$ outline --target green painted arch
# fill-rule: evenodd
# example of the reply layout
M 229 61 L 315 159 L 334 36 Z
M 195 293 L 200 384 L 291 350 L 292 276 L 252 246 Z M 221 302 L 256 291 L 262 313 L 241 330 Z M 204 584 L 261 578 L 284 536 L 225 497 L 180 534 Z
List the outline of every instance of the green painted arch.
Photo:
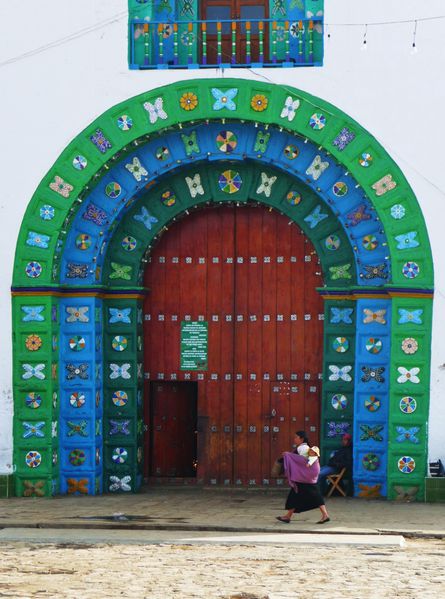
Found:
M 295 222 L 315 247 L 325 279 L 330 281 L 332 285 L 347 287 L 356 283 L 354 268 L 354 257 L 350 243 L 344 230 L 339 226 L 337 218 L 327 205 L 323 205 L 323 212 L 328 215 L 317 227 L 312 229 L 304 219 L 321 203 L 318 195 L 309 188 L 292 177 L 270 167 L 265 168 L 256 164 L 228 164 L 224 162 L 224 171 L 231 167 L 242 179 L 242 188 L 234 195 L 229 195 L 221 191 L 216 183 L 223 168 L 217 162 L 209 165 L 205 164 L 184 167 L 177 174 L 154 186 L 138 201 L 134 203 L 114 230 L 112 239 L 109 245 L 103 271 L 103 282 L 106 287 L 117 289 L 134 288 L 141 284 L 144 270 L 144 257 L 149 253 L 156 239 L 170 224 L 190 210 L 208 205 L 235 203 L 241 205 L 251 202 L 263 204 L 287 216 L 290 224 Z M 260 173 L 265 171 L 269 177 L 276 176 L 272 194 L 268 197 L 257 192 L 260 181 Z M 199 174 L 205 193 L 192 198 L 185 182 L 186 177 L 192 178 Z M 141 212 L 143 205 L 158 222 L 152 224 L 150 230 L 133 217 Z M 292 207 L 286 200 L 287 194 L 294 191 L 304 196 L 304 202 Z M 325 241 L 331 235 L 337 235 L 341 247 L 334 252 L 327 249 Z M 127 235 L 137 240 L 137 246 L 134 251 L 128 252 L 122 247 L 122 241 Z M 160 200 L 163 193 L 174 194 L 176 203 L 170 207 L 163 205 Z M 338 265 L 347 265 L 343 273 L 338 271 Z
M 339 109 L 324 101 L 300 90 L 286 86 L 236 79 L 205 79 L 178 82 L 140 95 L 114 106 L 93 122 L 67 147 L 41 182 L 32 198 L 25 215 L 18 239 L 12 286 L 40 287 L 52 284 L 53 267 L 58 258 L 59 231 L 69 224 L 85 192 L 99 182 L 110 161 L 116 160 L 138 139 L 162 134 L 173 127 L 184 126 L 198 122 L 229 120 L 246 121 L 276 126 L 309 139 L 329 153 L 355 178 L 375 208 L 388 237 L 388 248 L 392 264 L 392 284 L 404 288 L 432 288 L 433 276 L 431 251 L 424 220 L 416 198 L 401 170 L 372 135 Z M 406 258 L 398 252 L 397 236 L 407 234 L 407 228 L 416 230 L 419 246 L 410 253 L 410 259 L 420 264 L 420 275 L 414 279 L 407 279 L 402 272 Z M 27 245 L 27 233 L 35 224 L 36 217 L 42 208 L 48 205 L 54 207 L 55 218 L 40 225 L 41 232 L 49 237 L 47 251 Z M 41 258 L 42 269 L 38 277 L 28 278 L 23 274 L 27 264 Z M 221 103 L 214 88 L 227 93 L 227 102 Z M 78 169 L 74 165 L 78 156 L 85 160 L 85 168 Z M 94 136 L 103 143 L 90 141 Z M 400 218 L 393 218 L 391 211 Z
M 237 79 L 205 79 L 178 83 L 145 93 L 113 107 L 86 128 L 64 151 L 38 187 L 27 209 L 18 238 L 13 277 L 15 440 L 15 462 L 18 466 L 18 493 L 23 493 L 27 483 L 44 482 L 45 494 L 51 494 L 68 458 L 58 440 L 26 440 L 22 435 L 25 419 L 32 418 L 23 400 L 34 402 L 30 394 L 41 394 L 42 410 L 34 414 L 45 421 L 46 429 L 62 418 L 58 398 L 69 389 L 61 373 L 67 360 L 66 343 L 75 327 L 66 317 L 66 309 L 86 303 L 93 318 L 85 325 L 80 321 L 78 335 L 88 332 L 90 341 L 110 340 L 111 335 L 131 333 L 133 342 L 132 370 L 138 372 L 137 381 L 129 391 L 131 398 L 131 424 L 134 440 L 131 452 L 136 456 L 141 436 L 140 404 L 134 400 L 141 387 L 141 351 L 135 340 L 140 337 L 141 321 L 119 324 L 101 322 L 110 309 L 129 309 L 141 316 L 141 296 L 126 293 L 129 282 L 134 287 L 142 254 L 135 254 L 134 277 L 130 282 L 112 277 L 111 256 L 119 263 L 121 254 L 118 247 L 120 231 L 128 223 L 127 216 L 113 233 L 106 270 L 110 290 L 118 292 L 114 297 L 105 297 L 103 287 L 78 289 L 76 285 L 59 285 L 53 276 L 63 250 L 63 241 L 84 198 L 119 159 L 124 157 L 145 139 L 159 139 L 178 128 L 213 122 L 248 122 L 278 128 L 309 140 L 332 155 L 355 178 L 377 213 L 387 236 L 392 276 L 391 285 L 380 285 L 378 300 L 370 293 L 355 296 L 356 289 L 343 285 L 343 297 L 332 295 L 326 299 L 324 373 L 326 380 L 334 367 L 353 365 L 354 380 L 323 385 L 324 425 L 334 419 L 331 394 L 334 388 L 354 397 L 355 408 L 362 401 L 364 390 L 361 369 L 379 362 L 370 362 L 363 344 L 368 335 L 383 336 L 379 321 L 369 323 L 367 314 L 384 309 L 387 381 L 385 417 L 387 470 L 377 479 L 372 475 L 361 480 L 363 496 L 384 481 L 386 495 L 394 497 L 396 487 L 415 480 L 421 493 L 426 464 L 428 397 L 433 273 L 430 247 L 424 221 L 416 199 L 401 171 L 377 141 L 357 123 L 332 105 L 293 88 Z M 420 275 L 411 279 L 403 275 L 402 268 L 407 259 L 399 247 L 405 235 L 414 231 L 419 245 L 410 249 L 409 258 L 420 265 Z M 420 444 L 413 448 L 406 444 L 399 446 L 397 427 L 409 423 L 419 426 Z M 399 407 L 402 391 L 416 396 L 418 408 L 409 422 L 401 415 Z M 46 466 L 32 475 L 24 464 L 26 451 L 41 451 Z M 331 344 L 338 336 L 352 338 L 357 345 L 354 355 L 338 354 Z M 421 368 L 420 383 L 400 387 L 400 368 Z M 415 477 L 406 478 L 396 467 L 402 455 L 415 458 L 417 466 Z M 43 363 L 47 378 L 30 381 L 23 376 L 25 365 L 35 366 Z M 90 359 L 92 366 L 113 361 L 104 350 L 98 350 Z M 100 492 L 100 477 L 96 463 L 91 466 L 91 491 Z M 352 323 L 332 318 L 332 309 L 353 311 Z M 27 277 L 24 269 L 36 260 L 42 265 L 38 277 Z M 412 336 L 421 348 L 417 354 L 410 354 L 402 348 Z M 96 398 L 115 387 L 97 378 Z M 36 334 L 42 339 L 42 350 L 31 354 L 28 346 Z M 213 88 L 224 90 L 228 101 L 219 106 Z M 134 208 L 162 189 L 161 180 Z M 165 212 L 159 224 L 167 225 L 174 214 Z M 371 426 L 372 420 L 359 421 L 354 413 L 355 425 Z M 40 245 L 33 243 L 28 231 L 36 231 Z M 96 434 L 93 449 L 100 449 L 102 439 Z M 330 233 L 338 229 L 340 224 L 330 219 Z M 93 408 L 92 427 L 101 420 Z M 114 468 L 109 454 L 105 459 L 109 472 Z M 49 212 L 48 206 L 55 212 L 51 219 L 41 218 Z M 60 470 L 56 459 L 60 450 L 63 458 Z M 207 201 L 219 201 L 219 195 L 212 193 Z M 253 187 L 246 186 L 250 196 L 256 197 Z M 282 175 L 284 193 L 288 178 Z M 139 476 L 134 458 L 134 476 Z M 281 205 L 273 207 L 287 214 Z M 238 163 L 236 169 L 249 168 Z M 317 195 L 310 191 L 311 202 Z M 180 191 L 180 184 L 172 180 Z M 331 447 L 326 441 L 325 450 Z

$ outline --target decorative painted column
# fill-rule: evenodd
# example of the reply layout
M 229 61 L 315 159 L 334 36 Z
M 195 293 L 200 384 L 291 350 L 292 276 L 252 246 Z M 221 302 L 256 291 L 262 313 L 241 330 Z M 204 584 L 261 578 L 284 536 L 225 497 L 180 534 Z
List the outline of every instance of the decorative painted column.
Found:
M 376 299 L 367 297 L 356 301 L 356 357 L 355 380 L 355 427 L 353 437 L 353 473 L 355 494 L 362 497 L 378 497 L 387 495 L 386 480 L 388 439 L 389 385 L 390 373 L 388 367 L 391 345 L 391 301 L 387 299 Z
M 143 362 L 142 319 L 142 300 L 133 298 L 118 297 L 108 298 L 104 301 L 104 448 L 104 492 L 124 492 L 135 491 L 140 487 L 142 478 L 142 451 L 143 429 L 142 411 L 143 407 Z
M 102 299 L 81 295 L 70 297 L 63 297 L 60 301 L 60 347 L 59 351 L 60 409 L 60 490 L 62 494 L 97 494 L 102 492 L 101 460 L 102 448 L 102 362 L 101 355 L 102 333 Z
M 13 381 L 16 398 L 14 420 L 14 462 L 16 470 L 15 479 L 15 491 L 18 496 L 37 497 L 54 494 L 58 491 L 58 451 L 57 428 L 59 406 L 58 399 L 58 353 L 58 299 L 50 295 L 28 294 L 24 292 L 13 295 L 13 348 L 14 352 L 13 373 Z M 28 273 L 39 273 L 39 263 L 33 262 L 26 266 Z
M 344 433 L 352 433 L 354 413 L 354 379 L 356 306 L 354 301 L 346 299 L 332 299 L 331 295 L 325 302 L 324 335 L 324 364 L 322 402 L 321 443 L 323 455 L 321 460 L 323 464 L 327 464 L 331 453 L 340 447 L 341 438 Z
M 404 296 L 399 295 L 392 298 L 392 317 L 393 323 L 391 339 L 392 352 L 391 361 L 394 365 L 390 376 L 390 409 L 388 443 L 388 495 L 389 499 L 408 500 L 424 500 L 424 478 L 427 471 L 428 441 L 428 417 L 429 413 L 428 398 L 430 379 L 430 336 L 432 316 L 432 298 L 419 293 L 416 297 L 408 293 Z

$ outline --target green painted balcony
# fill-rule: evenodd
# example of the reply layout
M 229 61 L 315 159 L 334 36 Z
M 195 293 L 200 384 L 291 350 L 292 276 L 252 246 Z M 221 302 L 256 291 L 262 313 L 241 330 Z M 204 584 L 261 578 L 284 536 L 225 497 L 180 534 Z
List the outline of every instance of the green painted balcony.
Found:
M 195 0 L 158 0 L 148 3 L 143 0 L 130 0 L 129 37 L 129 67 L 134 70 L 157 69 L 242 68 L 261 68 L 322 66 L 323 60 L 323 10 L 315 10 L 323 5 L 322 0 L 265 0 L 253 4 L 251 0 L 207 0 L 200 3 Z

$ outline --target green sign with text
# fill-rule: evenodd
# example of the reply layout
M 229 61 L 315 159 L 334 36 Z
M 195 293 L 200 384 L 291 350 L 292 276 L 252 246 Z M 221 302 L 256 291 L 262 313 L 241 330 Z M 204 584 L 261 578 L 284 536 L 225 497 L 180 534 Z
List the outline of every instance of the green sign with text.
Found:
M 181 321 L 181 359 L 180 370 L 207 370 L 208 366 L 208 321 Z

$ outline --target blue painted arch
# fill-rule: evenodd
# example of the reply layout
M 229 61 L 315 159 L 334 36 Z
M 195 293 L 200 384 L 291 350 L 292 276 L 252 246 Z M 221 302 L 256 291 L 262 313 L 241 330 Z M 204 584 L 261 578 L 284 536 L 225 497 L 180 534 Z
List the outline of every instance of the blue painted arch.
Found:
M 109 168 L 107 173 L 90 193 L 86 196 L 71 222 L 61 258 L 60 284 L 105 284 L 100 275 L 107 246 L 116 225 L 131 203 L 157 185 L 165 187 L 165 180 L 180 169 L 194 165 L 199 166 L 206 161 L 212 166 L 220 162 L 222 171 L 229 160 L 232 164 L 248 161 L 267 166 L 292 176 L 320 198 L 332 211 L 347 236 L 354 254 L 355 264 L 356 284 L 364 286 L 377 286 L 390 281 L 391 267 L 385 232 L 372 204 L 352 176 L 330 155 L 307 140 L 274 128 L 256 127 L 252 124 L 227 122 L 223 124 L 203 124 L 167 134 L 161 138 L 141 145 Z M 218 135 L 230 131 L 236 140 L 236 145 L 230 153 L 219 151 L 217 144 Z M 325 172 L 317 179 L 307 172 L 318 156 L 322 164 L 328 165 Z M 91 246 L 87 249 L 78 249 L 75 239 L 83 232 L 91 237 Z M 67 265 L 73 263 L 88 266 L 88 272 L 81 271 L 81 277 L 72 277 Z M 141 166 L 143 174 L 137 181 L 127 167 L 133 165 L 135 158 Z M 96 209 L 102 211 L 96 225 L 84 217 Z M 370 269 L 376 265 L 380 267 L 381 276 L 369 276 Z M 186 144 L 190 139 L 198 151 L 190 151 Z M 326 276 L 326 284 L 332 284 Z M 235 194 L 231 199 L 236 200 Z

